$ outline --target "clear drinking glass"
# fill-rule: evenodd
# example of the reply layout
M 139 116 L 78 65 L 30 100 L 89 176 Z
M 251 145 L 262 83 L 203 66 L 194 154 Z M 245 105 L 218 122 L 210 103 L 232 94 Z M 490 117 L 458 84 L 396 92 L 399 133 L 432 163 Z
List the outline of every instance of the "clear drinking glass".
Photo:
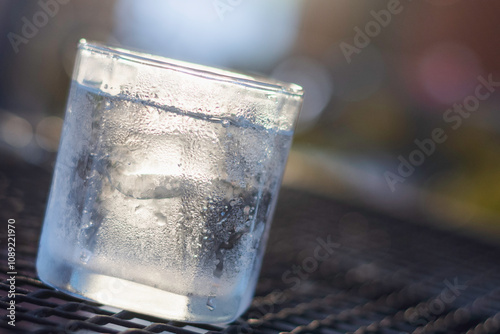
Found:
M 88 43 L 82 40 L 79 46 L 58 155 L 39 248 L 37 270 L 42 281 L 62 291 L 113 306 L 173 320 L 216 323 L 233 321 L 249 306 L 255 287 L 282 175 L 291 143 L 294 125 L 302 100 L 302 89 L 297 86 L 125 50 Z

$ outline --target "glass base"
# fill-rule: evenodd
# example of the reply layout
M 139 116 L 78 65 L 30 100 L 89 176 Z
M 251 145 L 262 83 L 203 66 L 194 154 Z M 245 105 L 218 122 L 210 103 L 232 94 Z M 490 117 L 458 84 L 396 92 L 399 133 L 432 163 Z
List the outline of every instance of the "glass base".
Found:
M 46 284 L 71 295 L 115 307 L 148 315 L 170 320 L 197 323 L 227 323 L 233 321 L 249 306 L 250 300 L 242 307 L 240 298 L 228 297 L 198 296 L 193 294 L 181 295 L 146 285 L 88 271 L 86 268 L 76 267 L 61 263 L 42 263 L 38 261 L 37 266 L 39 278 Z

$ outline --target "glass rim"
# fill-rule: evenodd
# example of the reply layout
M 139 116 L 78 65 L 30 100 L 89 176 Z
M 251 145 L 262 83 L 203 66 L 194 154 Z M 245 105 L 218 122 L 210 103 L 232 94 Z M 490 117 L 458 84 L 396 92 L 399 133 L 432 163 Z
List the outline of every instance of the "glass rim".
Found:
M 254 75 L 249 75 L 236 72 L 229 70 L 173 59 L 166 57 L 154 55 L 140 51 L 132 50 L 128 50 L 120 47 L 110 46 L 97 42 L 81 39 L 78 45 L 78 49 L 82 49 L 103 54 L 117 56 L 125 60 L 156 67 L 177 71 L 211 80 L 215 80 L 232 83 L 287 95 L 293 95 L 299 97 L 303 97 L 304 93 L 303 88 L 297 84 L 284 82 L 270 78 Z

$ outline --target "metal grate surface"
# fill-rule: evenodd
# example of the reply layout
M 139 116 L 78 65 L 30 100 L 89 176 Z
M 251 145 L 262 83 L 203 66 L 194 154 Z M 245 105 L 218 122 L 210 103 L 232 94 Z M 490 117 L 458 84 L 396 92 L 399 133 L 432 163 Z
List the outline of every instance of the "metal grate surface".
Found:
M 256 296 L 250 309 L 237 322 L 227 325 L 196 325 L 165 321 L 142 314 L 119 310 L 67 296 L 46 286 L 37 279 L 34 267 L 38 239 L 51 174 L 37 168 L 19 163 L 1 162 L 0 167 L 0 197 L 2 229 L 0 233 L 0 332 L 39 333 L 240 333 L 318 333 L 325 334 L 348 333 L 500 333 L 500 249 L 466 237 L 399 220 L 324 198 L 288 189 L 282 190 Z M 16 327 L 10 326 L 6 317 L 9 304 L 6 245 L 6 223 L 9 218 L 16 219 Z

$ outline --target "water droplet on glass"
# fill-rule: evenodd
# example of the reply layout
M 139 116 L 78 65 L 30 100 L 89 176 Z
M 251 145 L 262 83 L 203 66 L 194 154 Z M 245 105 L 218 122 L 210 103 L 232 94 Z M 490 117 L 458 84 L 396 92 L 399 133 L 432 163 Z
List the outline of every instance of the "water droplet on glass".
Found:
M 215 297 L 211 297 L 213 296 L 209 297 L 208 296 L 206 307 L 207 305 L 207 308 L 211 311 L 212 311 L 216 308 L 215 301 Z
M 105 101 L 104 104 L 104 110 L 110 110 L 112 106 L 111 102 L 109 101 Z
M 155 215 L 156 217 L 156 221 L 158 226 L 165 226 L 167 222 L 167 220 L 166 216 L 159 212 L 158 211 Z
M 88 249 L 87 251 L 86 249 L 82 251 L 80 255 L 80 260 L 83 264 L 87 264 L 90 259 L 92 255 L 92 254 Z

